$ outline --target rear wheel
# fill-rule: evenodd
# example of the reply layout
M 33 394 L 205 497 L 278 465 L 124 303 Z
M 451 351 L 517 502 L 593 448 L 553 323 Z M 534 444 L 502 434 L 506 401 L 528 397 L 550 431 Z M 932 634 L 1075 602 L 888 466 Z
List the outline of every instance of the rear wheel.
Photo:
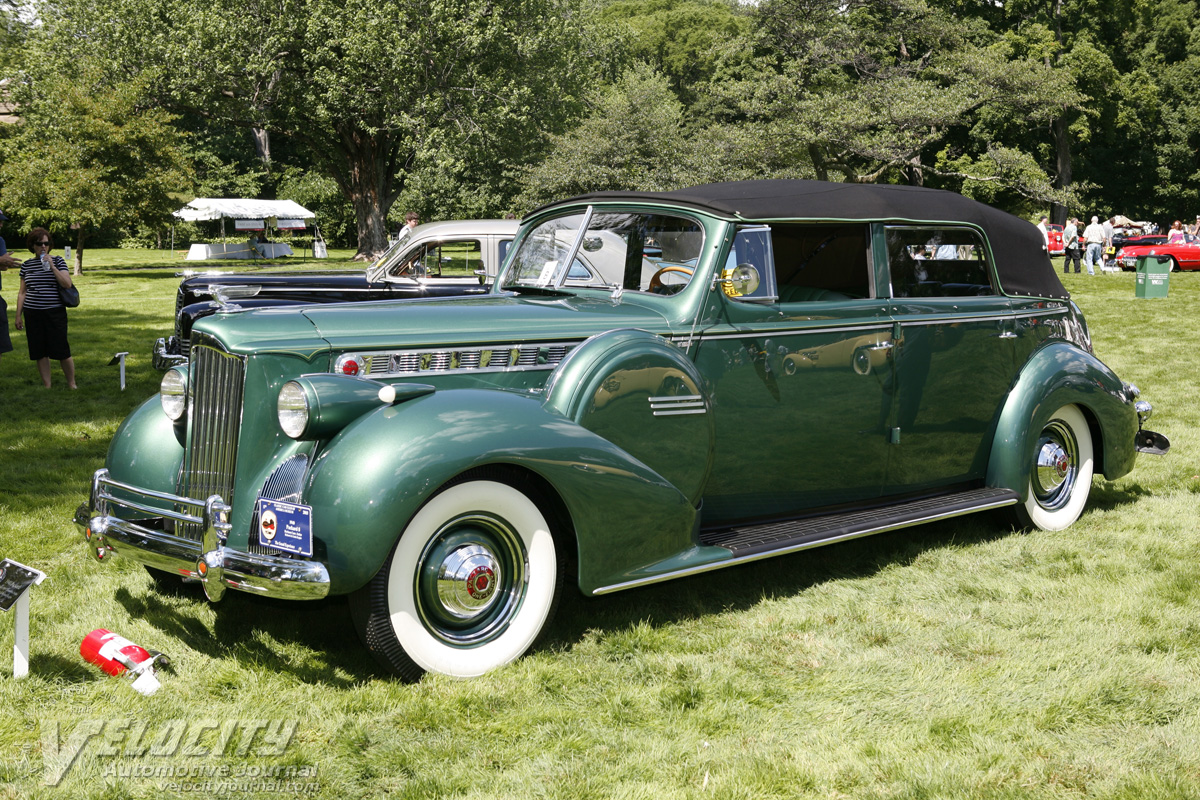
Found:
M 486 480 L 478 480 L 449 486 L 430 499 L 410 521 L 385 564 L 369 584 L 351 598 L 351 610 L 361 637 L 378 662 L 404 680 L 416 680 L 425 671 L 459 677 L 477 676 L 515 660 L 531 648 L 549 625 L 561 593 L 564 568 L 549 525 L 537 503 L 523 492 L 507 484 Z
M 1086 420 L 1077 406 L 1069 405 L 1057 410 L 1043 427 L 1033 450 L 1027 498 L 1023 504 L 1016 507 L 1018 519 L 1025 526 L 1052 531 L 1065 529 L 1075 522 L 1081 514 L 1088 497 L 1094 470 L 1092 436 Z

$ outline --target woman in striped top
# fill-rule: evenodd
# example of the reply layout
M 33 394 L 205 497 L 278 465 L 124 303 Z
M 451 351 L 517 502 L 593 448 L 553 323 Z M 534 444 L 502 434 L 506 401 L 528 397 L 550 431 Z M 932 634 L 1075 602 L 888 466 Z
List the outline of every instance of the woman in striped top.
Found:
M 73 284 L 64 258 L 50 255 L 54 245 L 50 234 L 45 228 L 34 228 L 26 239 L 35 257 L 25 261 L 21 268 L 15 326 L 18 330 L 26 329 L 29 357 L 36 362 L 42 381 L 48 389 L 51 385 L 50 358 L 59 361 L 70 389 L 76 389 L 75 370 L 67 337 L 67 312 L 59 292 L 59 286 L 68 287 Z

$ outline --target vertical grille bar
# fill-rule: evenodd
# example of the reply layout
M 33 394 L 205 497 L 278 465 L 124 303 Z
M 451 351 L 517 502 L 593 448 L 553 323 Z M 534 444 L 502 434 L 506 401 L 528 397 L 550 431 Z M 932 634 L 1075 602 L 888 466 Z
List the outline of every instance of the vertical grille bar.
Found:
M 244 389 L 244 366 L 241 359 L 208 345 L 194 343 L 191 349 L 192 370 L 191 374 L 189 419 L 191 427 L 185 463 L 178 491 L 182 496 L 203 500 L 215 494 L 221 496 L 227 503 L 232 502 L 232 495 Z M 204 533 L 199 526 L 185 526 L 181 532 L 187 538 L 199 541 Z

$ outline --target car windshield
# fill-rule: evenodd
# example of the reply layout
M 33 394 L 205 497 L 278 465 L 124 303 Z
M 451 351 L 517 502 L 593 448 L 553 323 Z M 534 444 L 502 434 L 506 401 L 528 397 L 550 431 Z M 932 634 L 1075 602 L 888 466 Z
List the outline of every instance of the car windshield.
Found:
M 703 246 L 704 232 L 698 221 L 686 217 L 589 209 L 543 221 L 524 237 L 518 250 L 510 260 L 501 285 L 506 289 L 536 288 L 541 289 L 584 288 L 618 289 L 669 294 L 679 291 L 690 282 Z
M 376 280 L 397 263 L 404 252 L 410 240 L 410 228 L 404 227 L 396 241 L 391 244 L 386 251 L 369 266 L 366 271 L 369 280 Z

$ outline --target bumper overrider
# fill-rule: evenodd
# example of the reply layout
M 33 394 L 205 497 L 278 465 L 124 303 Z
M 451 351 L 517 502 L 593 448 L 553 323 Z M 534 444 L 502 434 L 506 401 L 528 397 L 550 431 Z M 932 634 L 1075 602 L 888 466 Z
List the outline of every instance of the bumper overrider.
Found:
M 227 588 L 283 599 L 319 599 L 329 594 L 330 578 L 324 563 L 251 553 L 227 547 L 230 507 L 219 495 L 200 500 L 140 488 L 111 479 L 106 468 L 94 473 L 89 504 L 78 507 L 73 520 L 82 530 L 92 556 L 102 561 L 115 553 L 157 569 L 201 582 L 209 600 L 220 600 Z M 172 530 L 183 525 L 201 526 L 203 533 L 201 542 L 175 535 Z M 176 510 L 168 511 L 150 504 L 167 502 Z M 112 513 L 119 509 L 123 516 Z
M 1125 401 L 1133 403 L 1138 421 L 1138 430 L 1135 435 L 1135 450 L 1140 453 L 1155 455 L 1164 455 L 1170 450 L 1170 441 L 1163 435 L 1145 428 L 1145 424 L 1151 417 L 1153 413 L 1152 405 L 1146 401 L 1138 399 L 1141 393 L 1136 385 L 1129 383 L 1123 383 L 1123 393 Z
M 157 339 L 153 349 L 152 364 L 157 371 L 165 371 L 175 366 L 186 364 L 189 357 L 178 352 L 179 348 L 175 336 Z

